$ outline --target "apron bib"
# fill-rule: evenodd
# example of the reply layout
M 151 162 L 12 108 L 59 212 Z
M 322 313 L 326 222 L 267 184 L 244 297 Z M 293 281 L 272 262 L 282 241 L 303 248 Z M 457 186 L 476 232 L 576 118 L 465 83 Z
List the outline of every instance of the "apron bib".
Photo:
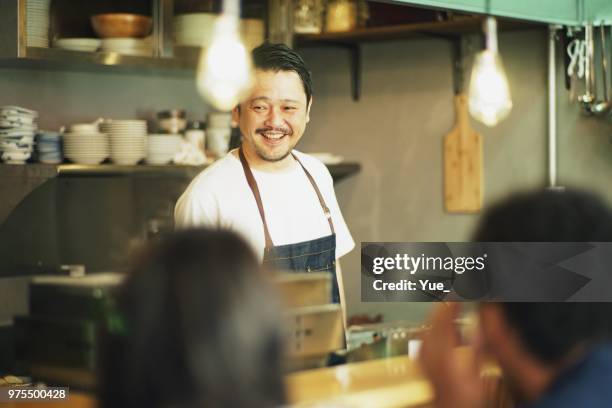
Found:
M 310 182 L 319 200 L 323 212 L 329 223 L 331 234 L 317 239 L 279 246 L 274 246 L 266 221 L 262 202 L 257 183 L 247 162 L 241 147 L 239 151 L 239 156 L 247 181 L 256 201 L 264 229 L 265 245 L 263 262 L 265 266 L 273 270 L 283 270 L 291 272 L 327 272 L 331 274 L 332 286 L 331 298 L 334 303 L 340 303 L 338 284 L 336 277 L 335 257 L 336 249 L 336 237 L 330 212 L 314 179 L 298 158 L 292 154 L 295 160 L 299 163 Z

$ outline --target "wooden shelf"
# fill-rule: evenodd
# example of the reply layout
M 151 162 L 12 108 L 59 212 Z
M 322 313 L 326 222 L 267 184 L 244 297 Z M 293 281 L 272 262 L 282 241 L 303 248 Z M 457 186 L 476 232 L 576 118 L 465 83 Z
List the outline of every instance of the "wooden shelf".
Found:
M 357 102 L 360 98 L 361 78 L 361 50 L 360 46 L 362 43 L 430 37 L 454 41 L 458 41 L 462 35 L 481 32 L 482 16 L 461 16 L 452 20 L 444 21 L 423 22 L 406 24 L 363 28 L 347 32 L 312 34 L 295 34 L 294 41 L 296 47 L 339 46 L 347 48 L 350 52 L 351 86 L 352 99 Z M 542 28 L 542 24 L 515 20 L 499 19 L 498 23 L 500 30 L 512 30 Z
M 329 44 L 336 45 L 352 45 L 366 42 L 383 41 L 417 38 L 426 36 L 451 38 L 470 33 L 476 33 L 480 31 L 482 21 L 481 17 L 460 17 L 454 20 L 416 23 L 388 26 L 362 28 L 348 32 L 311 34 L 299 34 L 295 35 L 296 46 L 301 47 Z M 540 24 L 532 23 L 514 20 L 499 20 L 499 26 L 501 30 L 512 30 L 544 27 Z

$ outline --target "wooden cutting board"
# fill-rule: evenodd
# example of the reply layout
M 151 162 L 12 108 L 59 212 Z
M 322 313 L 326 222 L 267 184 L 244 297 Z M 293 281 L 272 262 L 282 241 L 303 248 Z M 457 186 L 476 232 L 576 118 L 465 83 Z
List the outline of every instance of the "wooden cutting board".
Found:
M 463 93 L 455 95 L 456 123 L 453 129 L 445 136 L 444 145 L 444 198 L 446 211 L 452 213 L 474 213 L 479 211 L 482 206 L 483 185 L 482 152 L 482 140 L 481 135 L 471 128 L 469 121 L 467 96 Z

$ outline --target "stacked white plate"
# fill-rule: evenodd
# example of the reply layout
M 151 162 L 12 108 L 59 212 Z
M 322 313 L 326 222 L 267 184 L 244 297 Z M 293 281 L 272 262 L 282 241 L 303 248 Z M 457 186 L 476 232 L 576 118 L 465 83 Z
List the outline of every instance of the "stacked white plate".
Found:
M 103 133 L 88 131 L 80 131 L 78 132 L 72 132 L 63 134 L 64 144 L 64 156 L 73 162 L 79 164 L 99 164 L 109 157 L 110 149 L 107 135 Z
M 212 37 L 212 29 L 218 15 L 211 13 L 192 13 L 188 14 L 182 14 L 174 16 L 173 23 L 175 45 L 184 46 L 191 46 L 200 47 L 204 44 L 208 44 Z
M 183 139 L 181 135 L 165 134 L 152 134 L 148 136 L 146 161 L 150 164 L 165 164 L 170 163 L 173 159 L 175 154 L 180 150 Z
M 14 164 L 24 164 L 31 156 L 34 144 L 34 138 L 38 128 L 37 122 L 38 112 L 15 106 L 5 106 L 0 108 L 0 157 L 5 163 Z
M 27 46 L 48 48 L 49 44 L 49 8 L 50 0 L 27 0 L 26 7 Z
M 150 37 L 145 39 L 131 38 L 108 38 L 102 39 L 101 48 L 104 51 L 111 52 L 115 52 L 126 55 L 145 56 L 153 56 L 153 46 Z
M 146 121 L 142 120 L 108 120 L 99 125 L 102 131 L 108 135 L 110 143 L 111 159 L 114 163 L 124 165 L 132 165 L 136 164 L 146 156 L 146 148 L 147 128 Z
M 260 19 L 241 19 L 241 33 L 244 44 L 248 51 L 250 51 L 264 42 L 265 34 L 264 22 Z
M 101 40 L 96 38 L 62 38 L 54 41 L 54 47 L 62 49 L 77 51 L 89 52 L 93 52 L 97 50 L 101 45 Z

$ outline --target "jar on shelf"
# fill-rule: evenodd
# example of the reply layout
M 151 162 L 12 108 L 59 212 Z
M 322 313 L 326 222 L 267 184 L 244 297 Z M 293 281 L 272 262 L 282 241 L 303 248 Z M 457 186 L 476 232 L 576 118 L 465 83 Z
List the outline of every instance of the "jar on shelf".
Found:
M 319 34 L 322 30 L 322 21 L 323 7 L 322 0 L 296 0 L 294 6 L 294 14 L 293 25 L 295 33 L 310 34 Z
M 185 130 L 187 122 L 186 121 L 186 111 L 181 109 L 173 109 L 161 111 L 157 113 L 157 125 L 160 131 L 164 133 L 175 134 L 181 133 Z
M 357 24 L 358 10 L 357 2 L 353 0 L 330 0 L 328 3 L 326 13 L 326 32 L 341 32 L 350 31 L 356 28 Z

